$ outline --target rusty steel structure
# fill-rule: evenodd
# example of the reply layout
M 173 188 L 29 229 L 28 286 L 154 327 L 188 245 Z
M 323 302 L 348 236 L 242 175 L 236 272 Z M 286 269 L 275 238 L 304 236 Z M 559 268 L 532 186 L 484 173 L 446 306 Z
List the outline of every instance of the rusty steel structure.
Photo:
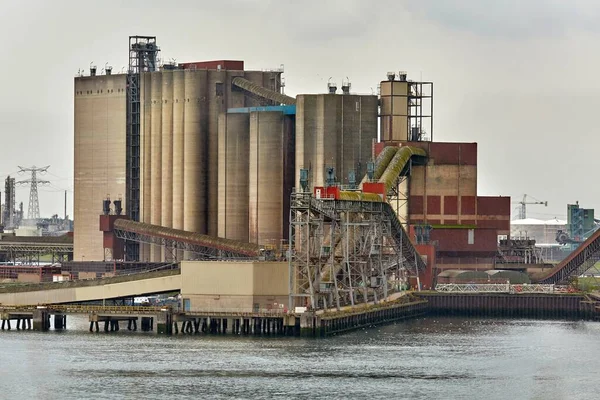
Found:
M 38 237 L 15 236 L 11 237 L 6 237 L 0 241 L 0 254 L 4 253 L 4 259 L 9 263 L 13 265 L 23 264 L 24 265 L 39 265 L 42 259 L 44 259 L 53 263 L 67 261 L 72 259 L 73 251 L 73 241 L 72 237 L 65 236 L 57 237 Z
M 290 282 L 289 307 L 308 306 L 316 309 L 339 308 L 343 306 L 363 304 L 384 299 L 400 290 L 399 279 L 409 274 L 414 275 L 424 271 L 427 267 L 415 249 L 388 202 L 371 200 L 366 196 L 359 200 L 317 199 L 311 193 L 293 192 L 291 202 L 289 266 Z
M 161 246 L 168 256 L 169 260 L 178 261 L 181 252 L 189 252 L 187 259 L 213 259 L 217 260 L 232 259 L 258 259 L 267 257 L 266 252 L 259 245 L 211 236 L 207 235 L 128 220 L 121 219 L 114 222 L 115 233 L 117 237 L 127 242 L 144 243 Z

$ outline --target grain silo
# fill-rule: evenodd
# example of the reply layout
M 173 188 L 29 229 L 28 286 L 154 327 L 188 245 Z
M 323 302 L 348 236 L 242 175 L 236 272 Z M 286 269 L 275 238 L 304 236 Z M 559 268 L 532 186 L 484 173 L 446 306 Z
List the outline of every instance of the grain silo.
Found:
M 343 184 L 352 184 L 352 173 L 357 183 L 366 172 L 366 164 L 372 159 L 372 143 L 377 137 L 377 112 L 378 102 L 376 96 L 343 94 L 316 94 L 314 95 L 299 95 L 297 101 L 296 124 L 296 187 L 300 187 L 299 182 L 299 171 L 303 168 L 309 170 L 309 177 L 311 186 L 326 186 L 327 168 L 334 168 L 337 182 Z
M 244 62 L 225 60 L 158 66 L 156 62 L 158 48 L 154 37 L 130 37 L 130 74 L 79 76 L 75 81 L 75 259 L 85 257 L 86 261 L 103 260 L 102 234 L 98 229 L 99 204 L 108 196 L 123 198 L 126 214 L 139 221 L 196 232 L 217 235 L 218 219 L 218 116 L 229 108 L 249 106 L 267 106 L 295 100 L 279 94 L 281 71 L 244 71 Z M 165 258 L 158 248 L 142 243 L 139 247 L 139 260 L 159 261 Z M 128 84 L 128 80 L 137 77 L 136 86 Z M 128 256 L 138 257 L 135 251 Z M 269 94 L 260 90 L 271 89 Z
M 219 116 L 218 177 L 218 237 L 248 242 L 248 237 L 249 187 L 249 113 L 236 113 L 228 114 L 224 113 Z
M 250 143 L 249 166 L 249 242 L 278 247 L 288 235 L 289 209 L 289 199 L 294 178 L 294 127 L 293 118 L 280 111 L 255 111 L 250 113 Z

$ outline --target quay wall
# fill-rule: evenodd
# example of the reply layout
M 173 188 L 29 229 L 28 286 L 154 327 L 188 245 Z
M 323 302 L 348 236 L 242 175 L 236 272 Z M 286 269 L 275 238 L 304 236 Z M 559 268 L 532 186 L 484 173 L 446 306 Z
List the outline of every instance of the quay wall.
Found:
M 421 293 L 417 295 L 429 302 L 429 315 L 475 316 L 545 318 L 571 318 L 576 319 L 593 317 L 595 312 L 593 306 L 587 302 L 583 295 L 575 294 L 532 294 L 484 293 Z

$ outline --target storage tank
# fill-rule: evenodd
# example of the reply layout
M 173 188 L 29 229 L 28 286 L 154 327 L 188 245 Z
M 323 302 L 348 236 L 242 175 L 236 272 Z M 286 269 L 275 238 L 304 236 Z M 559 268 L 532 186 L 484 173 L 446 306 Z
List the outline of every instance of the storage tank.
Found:
M 184 131 L 184 230 L 206 234 L 207 189 L 206 180 L 206 174 L 207 160 L 206 156 L 207 130 L 207 118 L 205 109 L 207 94 L 207 70 L 185 70 L 184 77 L 185 82 Z
M 160 225 L 162 221 L 161 215 L 162 207 L 162 110 L 162 73 L 158 72 L 150 73 L 151 106 L 150 107 L 151 132 L 150 130 L 151 154 L 151 224 Z M 161 261 L 161 247 L 154 244 L 151 248 L 150 261 L 155 262 Z
M 382 141 L 404 141 L 408 140 L 408 121 L 409 109 L 408 105 L 409 93 L 409 84 L 405 81 L 388 80 L 381 82 L 380 86 L 381 102 L 381 121 Z
M 296 187 L 300 187 L 299 180 L 299 173 L 301 168 L 309 169 L 310 187 L 326 185 L 326 173 L 328 167 L 334 167 L 337 183 L 347 184 L 350 171 L 355 171 L 357 184 L 366 172 L 366 165 L 372 158 L 371 146 L 373 141 L 377 139 L 377 96 L 320 94 L 318 95 L 301 95 L 297 96 L 296 121 Z
M 162 197 L 161 226 L 171 228 L 173 224 L 173 73 L 165 70 L 162 74 L 162 153 L 162 176 L 161 187 Z
M 208 164 L 207 175 L 208 192 L 207 215 L 207 233 L 212 236 L 217 236 L 218 230 L 218 193 L 214 189 L 219 185 L 218 177 L 219 159 L 218 161 L 219 150 L 218 146 L 219 140 L 219 114 L 226 111 L 226 100 L 224 90 L 224 83 L 226 80 L 226 72 L 223 70 L 209 70 L 208 75 L 208 118 L 207 122 L 208 126 L 208 147 L 207 160 Z
M 184 76 L 185 72 L 182 70 L 173 70 L 173 77 L 173 143 L 173 183 L 172 190 L 173 194 L 172 199 L 173 229 L 184 229 L 184 224 L 183 212 L 184 210 L 184 118 L 185 84 Z
M 248 242 L 249 232 L 249 117 L 248 113 L 233 114 L 222 113 L 219 118 L 218 183 L 218 237 Z
M 141 175 L 140 184 L 140 222 L 151 223 L 152 206 L 151 201 L 152 194 L 151 187 L 152 180 L 151 175 L 151 111 L 152 98 L 151 93 L 151 73 L 141 73 L 140 92 L 141 118 L 140 123 L 141 166 L 140 171 Z M 150 245 L 145 243 L 141 243 L 139 249 L 140 261 L 150 261 Z
M 286 235 L 288 228 L 284 215 L 290 211 L 285 209 L 284 197 L 288 196 L 293 179 L 293 167 L 294 163 L 290 143 L 293 139 L 292 124 L 287 122 L 282 112 L 251 112 L 250 116 L 249 193 L 249 242 L 278 247 Z

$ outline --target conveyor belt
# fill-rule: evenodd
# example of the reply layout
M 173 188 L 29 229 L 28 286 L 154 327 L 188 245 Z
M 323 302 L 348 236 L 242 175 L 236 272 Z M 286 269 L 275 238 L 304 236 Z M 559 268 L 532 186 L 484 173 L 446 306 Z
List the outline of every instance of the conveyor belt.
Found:
M 232 84 L 239 88 L 251 93 L 257 96 L 273 101 L 280 104 L 289 105 L 296 105 L 296 99 L 292 97 L 270 90 L 252 82 L 245 79 L 241 77 L 236 77 L 232 80 Z

